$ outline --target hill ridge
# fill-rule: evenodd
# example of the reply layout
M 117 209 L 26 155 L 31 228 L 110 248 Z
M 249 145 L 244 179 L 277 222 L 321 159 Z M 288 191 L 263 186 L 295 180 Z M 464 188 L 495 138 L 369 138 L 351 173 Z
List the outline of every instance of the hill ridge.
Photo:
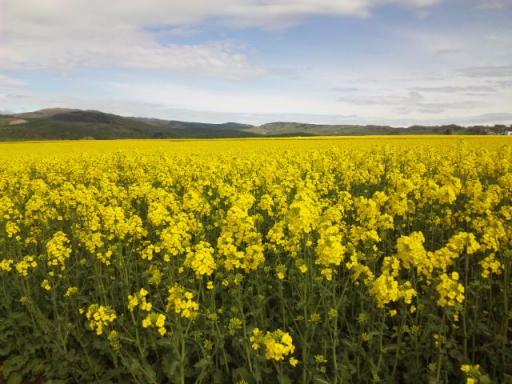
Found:
M 144 117 L 127 117 L 95 110 L 86 110 L 67 108 L 46 108 L 37 111 L 5 115 L 0 115 L 0 140 L 49 140 L 72 139 L 130 139 L 171 138 L 208 138 L 294 136 L 390 135 L 413 134 L 503 134 L 512 129 L 512 126 L 496 125 L 492 127 L 484 126 L 461 127 L 457 125 L 394 127 L 383 125 L 361 125 L 349 124 L 341 125 L 317 124 L 294 122 L 273 122 L 257 126 L 233 122 L 219 123 L 190 122 Z

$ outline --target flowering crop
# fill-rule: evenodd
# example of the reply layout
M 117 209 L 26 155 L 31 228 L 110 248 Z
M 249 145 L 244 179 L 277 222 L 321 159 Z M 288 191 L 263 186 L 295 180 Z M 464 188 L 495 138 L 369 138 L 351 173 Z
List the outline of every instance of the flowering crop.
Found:
M 512 369 L 511 298 L 512 230 L 512 142 L 504 137 L 434 137 L 276 139 L 189 141 L 133 141 L 0 144 L 0 370 L 8 382 L 43 380 L 48 382 L 221 383 L 337 383 L 352 382 L 485 383 L 510 381 Z

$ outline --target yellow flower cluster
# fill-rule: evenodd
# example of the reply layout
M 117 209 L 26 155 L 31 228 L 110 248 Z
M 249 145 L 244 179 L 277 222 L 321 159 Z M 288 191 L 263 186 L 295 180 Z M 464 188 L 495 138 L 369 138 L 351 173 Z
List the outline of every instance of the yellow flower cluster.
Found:
M 161 336 L 163 336 L 167 333 L 167 329 L 165 327 L 166 320 L 166 316 L 164 314 L 154 313 L 150 313 L 143 319 L 142 323 L 142 327 L 145 328 L 153 327 L 157 328 L 158 332 Z
M 167 337 L 159 343 L 182 343 L 194 350 L 189 359 L 202 358 L 203 351 L 194 346 L 210 345 L 208 353 L 219 353 L 225 345 L 233 359 L 228 366 L 254 361 L 254 349 L 268 360 L 299 364 L 293 353 L 304 353 L 303 366 L 328 383 L 341 347 L 338 342 L 345 315 L 357 319 L 355 336 L 372 348 L 377 321 L 397 327 L 393 332 L 382 331 L 382 339 L 412 329 L 420 336 L 399 338 L 404 348 L 437 332 L 436 344 L 440 349 L 474 335 L 475 315 L 499 323 L 503 317 L 495 314 L 508 295 L 512 249 L 512 146 L 500 138 L 456 137 L 418 138 L 333 138 L 261 140 L 80 142 L 82 151 L 76 153 L 76 143 L 51 143 L 32 144 L 0 144 L 0 271 L 2 275 L 0 312 L 6 313 L 19 303 L 59 322 L 70 313 L 84 321 L 75 310 L 85 303 L 96 303 L 83 310 L 89 328 L 99 335 L 108 333 L 110 346 L 118 349 L 122 343 L 141 342 L 143 353 L 161 356 L 144 337 L 154 337 L 140 327 Z M 450 324 L 450 335 L 441 326 L 464 315 L 465 335 L 457 324 Z M 484 296 L 493 303 L 472 300 L 495 291 L 501 294 Z M 467 352 L 466 356 L 484 356 L 485 350 Z M 249 330 L 256 323 L 272 331 Z M 305 352 L 301 343 L 309 336 L 311 344 Z M 440 324 L 424 326 L 429 319 L 438 319 Z M 291 335 L 300 335 L 300 343 L 294 346 Z M 492 329 L 504 330 L 508 324 L 500 323 Z M 203 360 L 218 364 L 224 357 Z M 491 354 L 478 362 L 492 361 Z M 55 301 L 48 306 L 49 292 Z M 395 364 L 380 364 L 381 370 Z M 424 360 L 437 361 L 431 354 Z
M 443 307 L 458 307 L 463 303 L 465 298 L 464 293 L 465 290 L 463 285 L 459 283 L 459 276 L 458 272 L 452 272 L 451 275 L 444 273 L 440 276 L 440 280 L 436 287 L 439 297 L 438 304 Z
M 249 194 L 242 194 L 231 197 L 233 201 L 231 206 L 227 211 L 224 218 L 219 223 L 222 227 L 222 231 L 217 241 L 217 247 L 220 256 L 224 258 L 224 265 L 227 271 L 231 271 L 235 269 L 242 269 L 248 272 L 257 269 L 264 261 L 264 255 L 261 234 L 257 231 L 256 226 L 257 218 L 250 215 L 248 211 L 253 205 L 255 200 L 253 196 Z
M 19 226 L 14 222 L 7 222 L 5 226 L 5 228 L 8 238 L 18 237 L 17 238 L 17 240 L 20 240 L 22 238 L 18 236 L 15 236 L 19 234 L 20 230 Z
M 492 382 L 491 381 L 488 376 L 484 373 L 483 373 L 479 364 L 473 364 L 475 365 L 468 364 L 464 364 L 459 368 L 464 375 L 466 379 L 466 384 L 488 383 Z
M 142 288 L 141 288 L 138 293 L 136 293 L 132 295 L 128 295 L 128 308 L 131 312 L 132 311 L 138 306 L 140 306 L 141 310 L 146 311 L 150 311 L 152 308 L 152 303 L 147 301 L 146 297 L 149 293 L 146 289 Z
M 161 242 L 162 246 L 167 252 L 165 256 L 164 255 L 164 260 L 168 262 L 172 256 L 176 256 L 180 254 L 185 252 L 186 248 L 190 245 L 190 228 L 187 221 L 178 219 L 171 223 L 170 226 L 164 229 L 161 234 Z
M 149 244 L 148 246 L 144 248 L 141 252 L 141 258 L 149 261 L 153 260 L 154 256 L 160 252 L 161 250 L 161 248 L 152 244 Z
M 405 268 L 415 267 L 419 274 L 431 279 L 435 270 L 446 272 L 447 268 L 452 265 L 459 256 L 465 251 L 468 255 L 473 254 L 479 250 L 480 246 L 472 233 L 460 232 L 451 237 L 445 246 L 433 252 L 426 251 L 423 246 L 425 239 L 421 232 L 414 232 L 407 236 L 401 236 L 397 241 L 397 256 L 403 263 Z
M 41 286 L 44 290 L 49 291 L 53 288 L 52 287 L 50 283 L 47 279 L 46 279 L 42 281 Z
M 85 314 L 88 321 L 89 326 L 91 330 L 95 331 L 97 335 L 103 335 L 104 331 L 117 317 L 116 312 L 112 308 L 108 306 L 104 306 L 96 304 L 91 304 L 88 308 Z M 83 312 L 83 310 L 80 311 Z
M 190 268 L 193 269 L 197 277 L 201 277 L 204 275 L 209 276 L 213 273 L 216 268 L 216 265 L 214 257 L 214 250 L 208 242 L 201 241 L 192 248 L 187 254 L 185 262 L 185 265 Z
M 48 259 L 47 260 L 48 266 L 53 267 L 58 267 L 62 271 L 64 271 L 66 267 L 65 265 L 66 261 L 71 255 L 71 250 L 69 247 L 69 240 L 65 233 L 59 231 L 54 234 L 52 238 L 48 241 L 46 245 L 47 255 Z
M 18 274 L 23 277 L 27 277 L 31 269 L 35 269 L 38 265 L 37 261 L 36 261 L 34 256 L 24 256 L 23 259 L 15 264 L 15 268 Z
M 168 289 L 167 308 L 166 306 L 167 311 L 173 310 L 177 315 L 184 318 L 193 320 L 197 317 L 199 308 L 199 304 L 193 300 L 194 296 L 192 292 L 188 291 L 183 287 L 176 283 Z
M 410 281 L 400 285 L 398 281 L 392 276 L 386 273 L 384 273 L 374 281 L 371 287 L 370 292 L 375 298 L 379 307 L 383 308 L 386 304 L 399 301 L 399 300 L 403 299 L 405 303 L 410 304 L 414 296 L 416 296 L 416 291 L 412 287 Z
M 228 330 L 231 335 L 234 335 L 237 331 L 238 330 L 242 328 L 243 323 L 241 319 L 237 318 L 231 318 L 229 321 L 228 326 Z
M 264 335 L 259 328 L 254 328 L 252 332 L 252 336 L 250 337 L 250 341 L 254 350 L 259 350 L 261 346 L 264 346 L 265 356 L 267 360 L 282 361 L 286 357 L 294 353 L 295 349 L 292 338 L 288 333 L 278 329 L 272 332 L 267 331 Z M 290 360 L 290 364 L 294 365 L 298 362 L 294 359 Z
M 481 275 L 485 278 L 489 278 L 492 274 L 500 275 L 502 273 L 503 269 L 503 265 L 497 258 L 495 253 L 492 253 L 480 261 L 480 265 L 482 269 Z
M 430 259 L 427 257 L 427 253 L 423 246 L 425 239 L 421 232 L 414 232 L 407 236 L 401 236 L 397 241 L 397 257 L 402 262 L 404 267 L 408 268 L 412 266 L 416 267 L 418 273 L 430 277 L 434 266 Z
M 328 280 L 332 280 L 332 276 L 331 267 L 339 266 L 343 260 L 346 247 L 343 244 L 341 230 L 336 226 L 332 225 L 319 229 L 319 239 L 316 248 L 316 253 L 317 257 L 315 263 L 324 267 L 321 272 Z
M 0 260 L 0 270 L 5 272 L 9 272 L 12 270 L 14 262 L 12 259 L 2 259 L 4 260 Z
M 77 294 L 78 292 L 78 287 L 71 286 L 73 287 L 68 287 L 64 295 L 64 297 L 71 297 Z

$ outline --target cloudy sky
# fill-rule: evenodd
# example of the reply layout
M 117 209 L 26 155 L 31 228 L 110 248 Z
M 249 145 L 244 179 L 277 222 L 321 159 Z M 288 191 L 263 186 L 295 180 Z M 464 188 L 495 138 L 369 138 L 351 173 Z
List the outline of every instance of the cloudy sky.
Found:
M 512 0 L 133 0 L 0 0 L 0 112 L 19 112 L 57 106 L 100 110 L 125 115 L 211 122 L 235 121 L 255 124 L 282 120 L 322 123 L 369 123 L 397 125 L 455 123 L 512 123 Z

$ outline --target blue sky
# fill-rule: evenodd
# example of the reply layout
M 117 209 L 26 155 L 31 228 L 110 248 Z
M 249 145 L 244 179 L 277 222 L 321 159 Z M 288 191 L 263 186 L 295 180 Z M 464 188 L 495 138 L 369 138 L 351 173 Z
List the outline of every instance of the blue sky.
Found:
M 0 111 L 19 112 L 56 106 L 101 110 L 125 115 L 211 122 L 236 121 L 255 124 L 284 120 L 318 123 L 390 124 L 395 125 L 457 123 L 465 125 L 479 123 L 512 123 L 512 0 L 197 0 L 189 2 L 166 0 L 110 0 L 0 0 Z

